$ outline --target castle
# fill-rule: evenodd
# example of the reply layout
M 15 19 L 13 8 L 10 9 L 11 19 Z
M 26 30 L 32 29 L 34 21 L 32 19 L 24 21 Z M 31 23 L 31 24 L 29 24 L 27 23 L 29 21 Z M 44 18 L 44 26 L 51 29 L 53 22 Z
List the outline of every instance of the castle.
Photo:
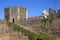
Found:
M 18 22 L 23 19 L 29 20 L 28 19 L 28 9 L 20 6 L 15 6 L 13 7 L 8 7 L 4 9 L 5 13 L 5 20 L 11 22 L 13 21 Z
M 33 16 L 33 17 L 31 17 L 30 18 L 28 17 L 28 10 L 26 8 L 24 9 L 24 7 L 19 7 L 19 6 L 17 7 L 17 6 L 14 6 L 14 7 L 7 7 L 5 8 L 5 19 L 6 21 L 13 22 L 14 19 L 14 22 L 19 22 L 17 24 L 23 27 L 23 28 L 26 28 L 27 30 L 29 30 L 29 31 L 33 31 L 34 33 L 38 33 L 45 30 L 45 29 L 44 27 L 46 26 L 47 27 L 47 32 L 48 32 L 52 34 L 57 37 L 57 34 L 59 36 L 59 33 L 60 33 L 60 19 L 59 18 L 60 18 L 60 10 L 57 10 L 57 13 L 56 10 L 53 10 L 52 8 L 49 8 L 49 15 L 45 14 L 48 13 L 45 10 L 42 12 L 42 16 Z M 45 18 L 49 18 L 52 17 L 55 18 L 56 20 L 53 21 L 53 23 L 51 24 L 48 22 L 48 23 L 46 23 L 47 25 L 44 25 L 45 24 L 40 21 L 43 18 L 45 17 Z M 31 20 L 33 20 L 32 22 Z M 14 36 L 15 39 L 15 36 Z M 21 21 L 21 20 L 23 20 Z M 28 20 L 26 21 L 26 20 Z M 34 21 L 34 20 L 36 20 Z M 45 26 L 43 27 L 43 26 Z
M 40 19 L 45 16 L 47 18 L 48 17 L 59 18 L 60 14 L 60 10 L 58 10 L 56 14 L 56 10 L 54 10 L 50 8 L 49 9 L 49 15 L 45 14 L 47 13 L 42 12 L 43 14 L 43 16 L 30 17 L 29 19 L 28 14 L 28 9 L 20 6 L 15 6 L 13 7 L 7 7 L 4 9 L 5 13 L 5 20 L 10 22 L 14 22 L 12 21 L 17 22 L 18 22 L 22 20 L 36 20 Z

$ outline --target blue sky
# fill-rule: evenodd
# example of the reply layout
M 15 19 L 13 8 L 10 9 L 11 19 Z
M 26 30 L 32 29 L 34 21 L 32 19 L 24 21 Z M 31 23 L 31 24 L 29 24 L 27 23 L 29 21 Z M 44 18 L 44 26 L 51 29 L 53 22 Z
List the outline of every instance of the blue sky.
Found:
M 29 17 L 34 16 L 41 16 L 42 14 L 42 10 L 45 10 L 43 9 L 47 10 L 48 13 L 48 9 L 51 8 L 56 10 L 60 9 L 60 0 L 0 0 L 0 19 L 4 19 L 4 9 L 5 7 L 14 6 L 20 6 L 28 8 L 28 15 Z M 53 3 L 54 1 L 57 1 L 57 3 L 55 7 Z

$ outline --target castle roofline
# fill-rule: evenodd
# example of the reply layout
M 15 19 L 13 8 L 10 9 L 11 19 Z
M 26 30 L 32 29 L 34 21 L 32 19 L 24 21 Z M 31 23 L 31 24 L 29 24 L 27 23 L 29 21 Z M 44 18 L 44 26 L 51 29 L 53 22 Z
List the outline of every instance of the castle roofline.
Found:
M 16 7 L 20 7 L 28 9 L 26 7 L 20 6 L 8 6 L 4 8 L 6 8 Z

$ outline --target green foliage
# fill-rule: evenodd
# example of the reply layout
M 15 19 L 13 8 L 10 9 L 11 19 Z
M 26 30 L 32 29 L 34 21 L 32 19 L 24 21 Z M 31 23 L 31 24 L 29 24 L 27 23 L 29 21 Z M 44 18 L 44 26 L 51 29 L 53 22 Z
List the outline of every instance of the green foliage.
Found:
M 48 21 L 48 18 L 45 18 L 43 19 L 45 23 Z
M 29 40 L 35 40 L 35 34 L 32 32 L 28 31 L 28 30 L 21 27 L 15 24 L 14 23 L 14 28 L 15 30 L 20 31 L 20 30 L 26 35 L 29 37 Z
M 40 21 L 45 23 L 50 20 L 48 18 L 44 18 L 44 19 Z
M 45 18 L 40 21 L 45 23 L 47 22 L 50 22 L 50 24 L 53 22 L 54 18 L 52 17 L 48 18 Z
M 49 33 L 45 32 L 41 32 L 39 35 L 38 40 L 53 40 L 53 38 Z
M 29 40 L 35 40 L 35 34 L 31 32 L 29 34 Z
M 14 24 L 14 29 L 18 31 L 20 31 L 21 30 L 19 26 L 15 25 Z
M 7 23 L 10 28 L 11 24 L 11 23 L 9 22 Z
M 54 18 L 53 17 L 49 19 L 50 24 L 52 21 L 53 23 Z

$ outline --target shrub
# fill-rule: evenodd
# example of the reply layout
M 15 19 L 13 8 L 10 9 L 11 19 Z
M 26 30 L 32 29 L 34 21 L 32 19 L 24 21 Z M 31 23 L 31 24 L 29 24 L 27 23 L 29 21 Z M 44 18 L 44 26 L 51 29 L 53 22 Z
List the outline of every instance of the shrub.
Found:
M 31 32 L 30 32 L 28 36 L 29 36 L 29 40 L 35 40 L 35 34 Z
M 38 39 L 36 40 L 53 40 L 53 38 L 49 33 L 45 32 L 41 32 L 39 35 Z
M 7 23 L 10 28 L 11 24 L 11 23 L 9 22 Z
M 16 25 L 14 25 L 14 29 L 18 31 L 20 31 L 20 27 Z

